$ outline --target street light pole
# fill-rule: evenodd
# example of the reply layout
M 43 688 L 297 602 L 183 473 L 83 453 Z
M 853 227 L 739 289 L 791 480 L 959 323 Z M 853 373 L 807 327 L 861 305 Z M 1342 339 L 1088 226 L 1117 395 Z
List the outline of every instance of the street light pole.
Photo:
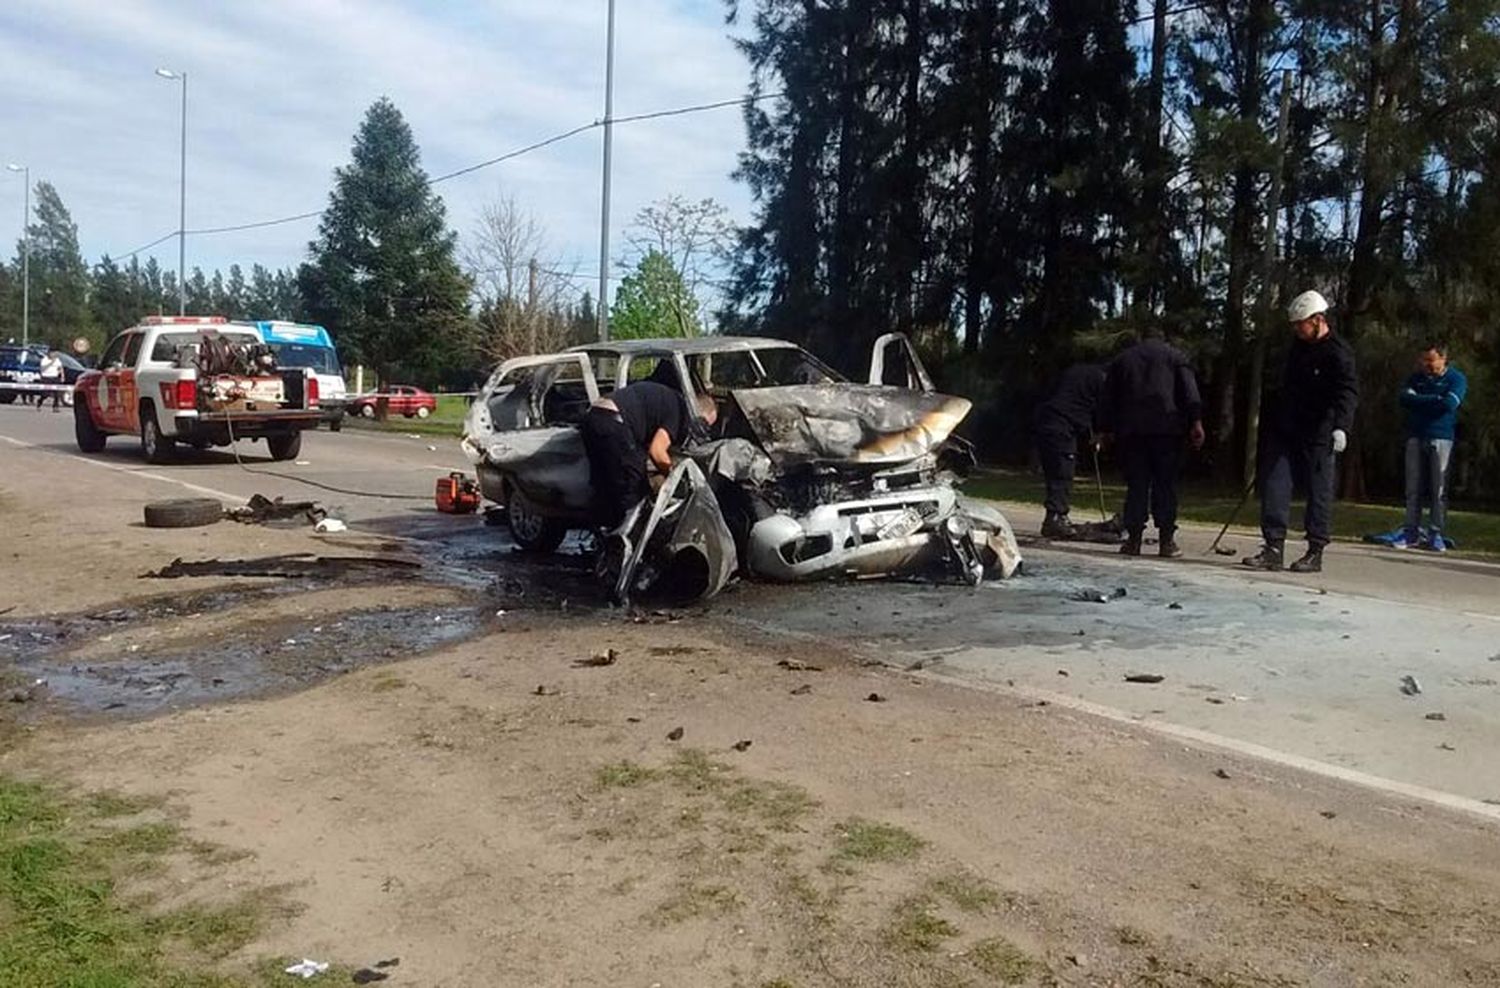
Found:
M 610 336 L 608 303 L 611 177 L 612 163 L 612 130 L 613 126 L 612 109 L 614 66 L 615 20 L 615 0 L 609 0 L 608 13 L 603 160 L 599 293 L 597 321 L 599 342 L 607 342 Z
M 185 315 L 186 284 L 185 279 L 185 225 L 187 106 L 188 75 L 186 71 L 176 71 L 158 67 L 155 74 L 162 78 L 181 81 L 181 134 L 179 235 L 179 315 Z
M 29 343 L 29 259 L 30 247 L 29 224 L 30 217 L 29 196 L 30 188 L 29 167 L 11 163 L 6 165 L 9 171 L 22 173 L 25 186 L 23 194 L 23 312 L 23 347 Z

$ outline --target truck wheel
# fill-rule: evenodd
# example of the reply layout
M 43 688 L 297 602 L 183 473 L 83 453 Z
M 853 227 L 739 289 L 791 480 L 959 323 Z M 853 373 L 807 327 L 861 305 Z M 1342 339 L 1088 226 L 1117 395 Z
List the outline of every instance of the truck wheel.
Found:
M 165 464 L 173 461 L 175 448 L 175 440 L 162 434 L 158 423 L 153 404 L 146 402 L 140 406 L 141 432 L 141 444 L 143 455 L 148 462 L 154 464 Z
M 330 421 L 329 428 L 331 432 L 339 432 L 342 430 L 343 422 L 343 416 L 341 413 L 338 417 Z
M 148 528 L 179 528 L 203 526 L 220 521 L 224 517 L 222 505 L 216 500 L 204 498 L 169 499 L 150 503 L 144 506 L 144 522 Z
M 278 461 L 294 460 L 300 452 L 302 437 L 301 431 L 267 437 L 268 449 L 273 460 Z
M 565 523 L 539 513 L 524 495 L 512 488 L 508 493 L 506 501 L 506 516 L 513 539 L 523 551 L 539 553 L 549 553 L 555 550 L 567 535 L 568 527 Z
M 0 394 L 0 405 L 8 405 L 14 403 L 17 399 L 18 395 L 14 392 L 8 391 Z
M 81 401 L 74 405 L 75 435 L 77 445 L 83 453 L 99 453 L 106 447 L 107 434 L 96 428 L 86 403 Z

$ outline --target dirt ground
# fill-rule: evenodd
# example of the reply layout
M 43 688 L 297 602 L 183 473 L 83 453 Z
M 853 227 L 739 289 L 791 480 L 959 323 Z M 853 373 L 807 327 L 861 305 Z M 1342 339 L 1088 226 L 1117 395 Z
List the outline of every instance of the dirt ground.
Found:
M 530 593 L 534 575 L 483 549 L 457 555 L 485 578 L 454 581 L 441 566 L 413 579 L 311 583 L 281 580 L 140 580 L 175 557 L 238 557 L 320 549 L 308 532 L 231 526 L 166 533 L 128 527 L 146 493 L 131 490 L 84 518 L 32 487 L 5 482 L 0 514 L 7 536 L 0 623 L 42 636 L 11 648 L 16 668 L 45 664 L 62 689 L 4 706 L 0 774 L 165 799 L 192 836 L 239 852 L 180 892 L 209 899 L 233 889 L 285 887 L 300 908 L 270 925 L 237 961 L 282 954 L 360 964 L 399 955 L 392 986 L 573 985 L 896 986 L 1017 984 L 1211 986 L 1500 985 L 1500 862 L 1492 823 L 1181 743 L 998 690 L 971 689 L 889 669 L 873 651 L 750 630 L 707 613 L 626 615 L 595 610 L 566 595 Z M 411 542 L 353 538 L 337 551 L 416 552 Z M 579 664 L 613 648 L 612 665 Z

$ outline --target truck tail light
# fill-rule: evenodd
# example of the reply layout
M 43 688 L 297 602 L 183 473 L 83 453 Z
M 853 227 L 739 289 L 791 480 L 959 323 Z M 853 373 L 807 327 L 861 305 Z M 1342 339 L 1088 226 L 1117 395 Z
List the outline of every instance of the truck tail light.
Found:
M 185 379 L 174 382 L 165 382 L 160 385 L 163 403 L 167 408 L 182 410 L 190 410 L 196 407 L 197 388 L 195 379 Z
M 319 384 L 318 379 L 314 376 L 309 375 L 306 384 L 306 392 L 307 406 L 310 408 L 318 406 L 320 401 Z

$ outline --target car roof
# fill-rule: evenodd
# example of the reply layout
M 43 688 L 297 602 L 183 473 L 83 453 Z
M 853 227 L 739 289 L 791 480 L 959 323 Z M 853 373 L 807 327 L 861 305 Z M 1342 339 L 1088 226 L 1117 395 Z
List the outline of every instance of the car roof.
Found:
M 723 336 L 701 336 L 685 338 L 659 338 L 618 340 L 585 344 L 569 348 L 568 352 L 612 353 L 623 356 L 647 353 L 680 353 L 685 355 L 743 351 L 774 348 L 787 349 L 800 349 L 796 344 L 789 341 L 775 338 Z

